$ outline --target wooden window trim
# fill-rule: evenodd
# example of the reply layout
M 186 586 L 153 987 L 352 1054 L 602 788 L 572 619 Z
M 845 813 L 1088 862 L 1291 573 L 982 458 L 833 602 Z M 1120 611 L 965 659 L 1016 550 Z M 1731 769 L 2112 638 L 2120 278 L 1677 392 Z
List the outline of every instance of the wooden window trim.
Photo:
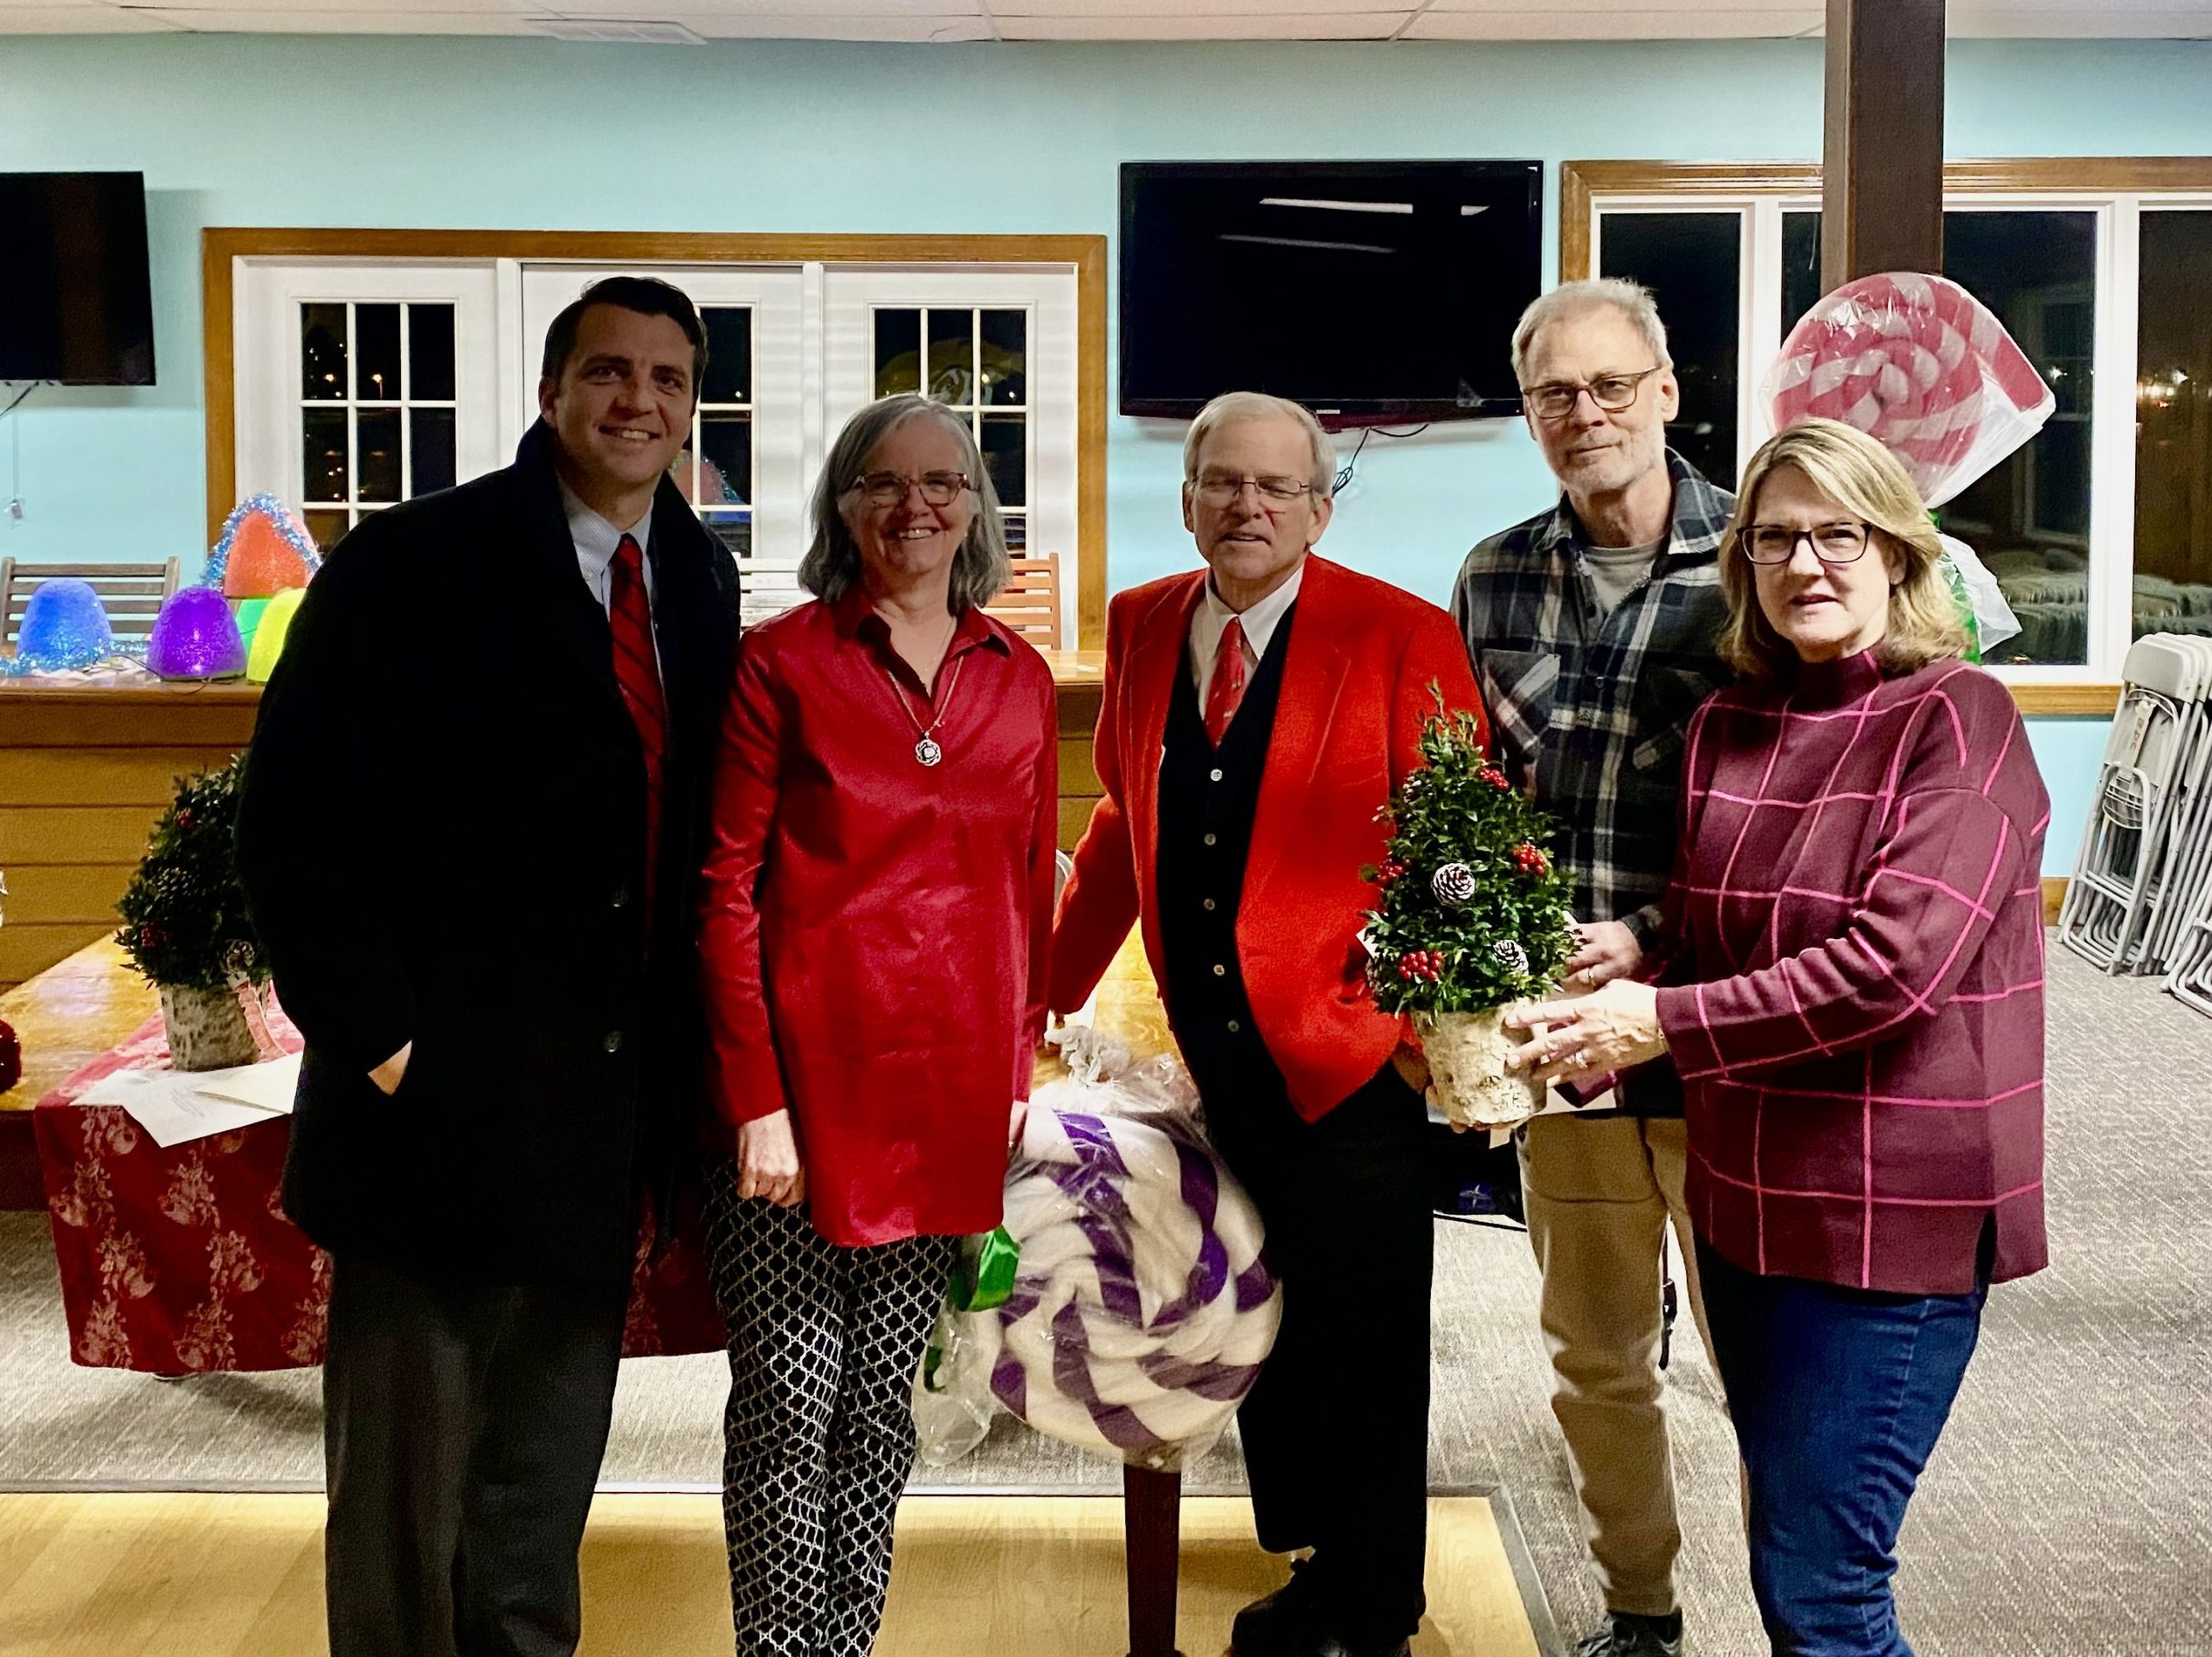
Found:
M 1100 236 L 754 234 L 211 227 L 202 232 L 203 321 L 207 522 L 211 545 L 236 498 L 233 274 L 238 258 L 445 259 L 691 263 L 1022 263 L 1071 265 L 1077 276 L 1077 648 L 1103 650 L 1107 596 L 1106 485 L 1107 366 L 1106 238 Z
M 1560 172 L 1559 281 L 1586 280 L 1592 273 L 1591 226 L 1594 199 L 1612 196 L 1657 196 L 1688 201 L 1781 194 L 1820 198 L 1823 171 L 1817 162 L 1715 162 L 1599 160 L 1563 162 Z M 2212 194 L 2212 156 L 2010 158 L 1951 161 L 1944 164 L 1944 189 L 1948 194 Z M 2085 683 L 2012 683 L 2008 686 L 2023 713 L 2050 716 L 2112 716 L 2122 694 L 2120 684 Z

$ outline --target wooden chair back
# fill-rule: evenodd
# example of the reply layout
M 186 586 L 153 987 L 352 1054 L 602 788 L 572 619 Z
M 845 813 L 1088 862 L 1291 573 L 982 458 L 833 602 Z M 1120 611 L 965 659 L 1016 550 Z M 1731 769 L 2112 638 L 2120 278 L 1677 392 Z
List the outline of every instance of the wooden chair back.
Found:
M 0 646 L 12 646 L 32 593 L 48 580 L 73 578 L 86 581 L 99 594 L 118 644 L 143 646 L 149 637 L 153 622 L 163 601 L 176 591 L 180 583 L 180 559 L 140 563 L 32 562 L 0 557 Z
M 1013 557 L 1011 580 L 1002 593 L 985 607 L 988 613 L 1042 651 L 1063 649 L 1059 553 L 1052 552 L 1040 556 Z

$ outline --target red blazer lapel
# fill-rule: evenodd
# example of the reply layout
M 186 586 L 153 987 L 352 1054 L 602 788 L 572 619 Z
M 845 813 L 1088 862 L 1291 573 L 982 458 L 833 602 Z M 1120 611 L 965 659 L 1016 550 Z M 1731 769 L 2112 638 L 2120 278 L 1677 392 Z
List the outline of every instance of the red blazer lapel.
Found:
M 1347 659 L 1341 643 L 1342 612 L 1335 601 L 1338 568 L 1317 556 L 1308 555 L 1293 619 L 1273 730 L 1257 803 L 1242 902 L 1243 911 L 1253 912 L 1255 898 L 1288 847 L 1325 752 L 1346 675 Z
M 1158 785 L 1165 731 L 1178 673 L 1186 670 L 1188 642 L 1192 615 L 1203 594 L 1205 572 L 1201 570 L 1166 588 L 1132 632 L 1127 665 L 1128 720 L 1121 740 L 1124 809 L 1134 840 L 1141 911 L 1149 955 L 1156 964 L 1160 958 L 1157 908 Z

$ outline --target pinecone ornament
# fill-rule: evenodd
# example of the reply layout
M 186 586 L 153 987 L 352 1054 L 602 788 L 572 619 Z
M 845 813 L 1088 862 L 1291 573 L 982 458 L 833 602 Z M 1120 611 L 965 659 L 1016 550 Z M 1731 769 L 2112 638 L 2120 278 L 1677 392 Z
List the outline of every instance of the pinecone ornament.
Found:
M 1494 943 L 1493 951 L 1497 958 L 1517 975 L 1528 975 L 1530 967 L 1530 962 L 1527 950 L 1521 943 L 1513 939 L 1502 939 Z
M 1435 871 L 1431 880 L 1432 892 L 1439 903 L 1445 907 L 1453 909 L 1463 907 L 1473 898 L 1477 886 L 1475 875 L 1466 864 L 1456 861 L 1443 866 Z

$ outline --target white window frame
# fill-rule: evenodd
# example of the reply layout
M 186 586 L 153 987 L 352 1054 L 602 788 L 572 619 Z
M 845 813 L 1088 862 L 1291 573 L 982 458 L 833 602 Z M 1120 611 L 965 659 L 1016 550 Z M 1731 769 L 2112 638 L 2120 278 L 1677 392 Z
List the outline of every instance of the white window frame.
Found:
M 2117 680 L 2132 639 L 2135 504 L 2135 417 L 2139 322 L 2139 226 L 2145 212 L 2212 210 L 2212 190 L 2020 189 L 1947 187 L 1944 211 L 2088 212 L 2096 215 L 2096 287 L 2093 353 L 2094 384 L 2090 403 L 2090 499 L 2086 663 L 2060 666 L 2005 667 L 1993 670 L 2015 686 L 2061 688 L 2108 684 Z M 1758 382 L 1781 349 L 1783 214 L 1821 208 L 1817 187 L 1610 188 L 1593 182 L 1587 190 L 1587 270 L 1599 270 L 1604 216 L 1609 213 L 1741 213 L 1744 228 L 1738 429 L 1739 467 L 1771 432 L 1758 393 Z M 1613 163 L 1569 163 L 1598 170 Z
M 399 299 L 456 302 L 456 481 L 505 466 L 537 413 L 537 386 L 547 292 L 618 270 L 665 276 L 710 304 L 726 283 L 753 275 L 791 276 L 798 284 L 796 338 L 766 341 L 756 323 L 753 362 L 787 360 L 774 394 L 791 397 L 797 452 L 777 458 L 772 499 L 759 446 L 764 424 L 755 415 L 755 470 L 763 487 L 753 517 L 754 556 L 796 562 L 806 542 L 805 505 L 835 431 L 872 397 L 873 359 L 855 384 L 844 357 L 869 348 L 868 313 L 895 305 L 1027 309 L 1027 400 L 1028 551 L 1061 554 L 1062 637 L 1071 648 L 1079 638 L 1078 595 L 1084 591 L 1080 412 L 1084 399 L 1079 267 L 1064 261 L 714 261 L 577 257 L 384 258 L 372 256 L 236 257 L 232 263 L 233 493 L 270 492 L 296 505 L 303 494 L 299 303 Z

